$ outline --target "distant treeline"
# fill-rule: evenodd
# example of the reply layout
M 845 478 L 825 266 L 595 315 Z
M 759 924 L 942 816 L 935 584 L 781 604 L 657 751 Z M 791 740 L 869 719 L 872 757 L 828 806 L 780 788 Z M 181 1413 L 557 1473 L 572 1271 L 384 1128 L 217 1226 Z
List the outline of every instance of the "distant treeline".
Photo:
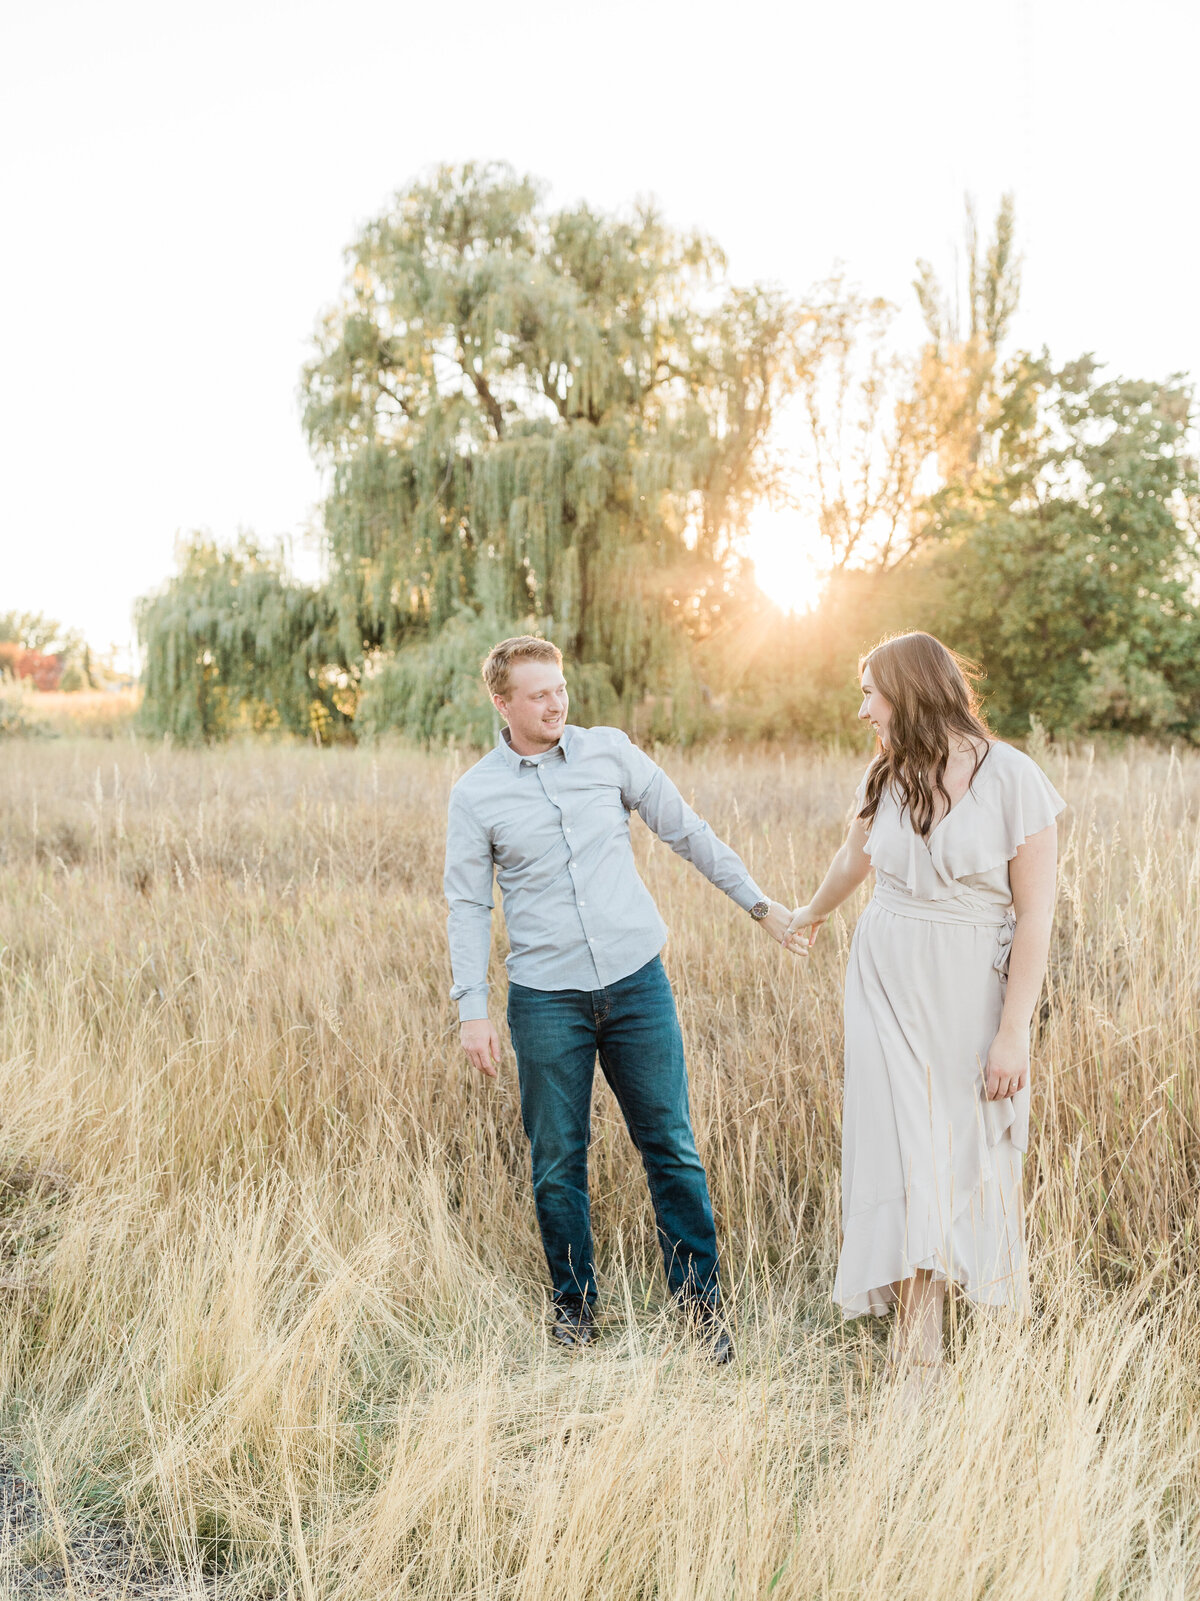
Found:
M 82 635 L 39 613 L 11 611 L 0 615 L 0 684 L 7 679 L 32 686 L 41 691 L 78 691 L 106 686 L 114 675 L 106 662 L 96 662 Z
M 489 643 L 515 631 L 545 632 L 565 651 L 578 720 L 620 722 L 647 738 L 827 738 L 852 726 L 857 654 L 887 631 L 926 627 L 985 665 L 989 715 L 999 733 L 1022 735 L 1035 718 L 1053 736 L 1105 729 L 1200 740 L 1197 555 L 1200 504 L 1189 389 L 1179 376 L 1160 383 L 1106 378 L 1090 356 L 1065 364 L 1007 346 L 1020 280 L 1008 199 L 985 243 L 968 216 L 965 285 L 953 294 L 920 262 L 915 283 L 927 339 L 911 357 L 890 349 L 890 308 L 833 279 L 799 304 L 769 286 L 731 287 L 715 242 L 675 232 L 647 205 L 616 218 L 579 206 L 549 212 L 538 185 L 499 166 L 463 166 L 410 186 L 354 243 L 343 297 L 325 316 L 303 382 L 305 431 L 332 484 L 324 512 L 329 581 L 312 587 L 291 580 L 280 557 L 247 541 L 225 550 L 197 536 L 181 546 L 178 576 L 139 606 L 147 726 L 184 740 L 215 740 L 237 729 L 281 729 L 323 741 L 399 732 L 426 741 L 490 741 L 493 720 L 477 671 Z M 754 505 L 787 497 L 798 527 L 818 527 L 832 576 L 821 608 L 789 619 L 758 589 L 738 547 Z M 781 412 L 804 438 L 801 478 L 786 479 L 775 448 Z

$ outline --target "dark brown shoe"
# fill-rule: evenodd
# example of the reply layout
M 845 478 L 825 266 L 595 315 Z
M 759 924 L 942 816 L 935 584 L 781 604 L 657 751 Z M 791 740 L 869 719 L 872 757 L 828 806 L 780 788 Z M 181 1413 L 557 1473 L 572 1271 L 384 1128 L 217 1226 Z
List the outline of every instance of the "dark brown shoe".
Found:
M 688 1300 L 683 1303 L 682 1312 L 684 1323 L 694 1343 L 713 1365 L 726 1365 L 732 1362 L 735 1354 L 732 1339 L 719 1309 L 699 1300 Z
M 559 1302 L 554 1306 L 551 1330 L 552 1339 L 564 1348 L 573 1351 L 580 1350 L 591 1343 L 595 1334 L 595 1327 L 591 1304 L 585 1301 L 580 1303 Z

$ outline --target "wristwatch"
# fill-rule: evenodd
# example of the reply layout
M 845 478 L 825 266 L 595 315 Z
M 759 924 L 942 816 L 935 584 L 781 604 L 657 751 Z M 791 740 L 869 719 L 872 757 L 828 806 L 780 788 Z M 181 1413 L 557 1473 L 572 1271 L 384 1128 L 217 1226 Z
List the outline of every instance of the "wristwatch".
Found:
M 762 900 L 753 905 L 749 910 L 749 914 L 756 922 L 760 922 L 766 918 L 771 909 L 771 902 L 768 900 Z

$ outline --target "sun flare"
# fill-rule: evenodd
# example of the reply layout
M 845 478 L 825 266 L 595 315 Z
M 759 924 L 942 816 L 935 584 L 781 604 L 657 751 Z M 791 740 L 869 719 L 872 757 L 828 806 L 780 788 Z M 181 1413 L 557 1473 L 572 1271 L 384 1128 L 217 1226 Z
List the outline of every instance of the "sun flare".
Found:
M 751 513 L 749 531 L 743 549 L 754 565 L 755 577 L 760 589 L 785 612 L 802 613 L 814 610 L 820 601 L 827 575 L 816 540 L 800 514 L 795 511 L 762 504 Z

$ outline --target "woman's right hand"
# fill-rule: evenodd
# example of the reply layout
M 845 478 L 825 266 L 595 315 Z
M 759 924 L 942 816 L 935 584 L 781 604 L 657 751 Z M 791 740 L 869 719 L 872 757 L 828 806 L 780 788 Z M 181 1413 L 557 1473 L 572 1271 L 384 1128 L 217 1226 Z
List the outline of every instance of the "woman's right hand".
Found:
M 806 952 L 812 948 L 820 928 L 827 919 L 823 917 L 814 917 L 808 904 L 794 910 L 788 923 L 783 942 L 786 948 L 794 952 Z

